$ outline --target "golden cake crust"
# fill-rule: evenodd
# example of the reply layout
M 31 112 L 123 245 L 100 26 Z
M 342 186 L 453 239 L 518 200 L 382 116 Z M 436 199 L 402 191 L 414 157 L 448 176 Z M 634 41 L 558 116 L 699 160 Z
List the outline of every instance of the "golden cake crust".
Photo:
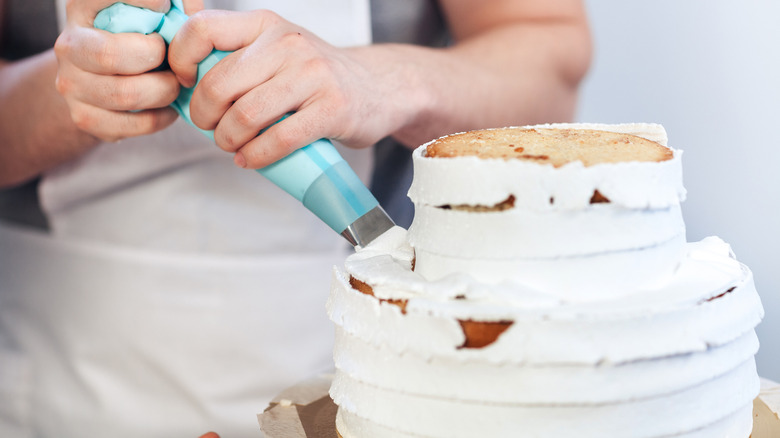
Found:
M 426 157 L 446 157 L 475 156 L 481 158 L 517 159 L 560 167 L 570 162 L 581 161 L 585 167 L 603 163 L 612 163 L 636 161 L 645 162 L 657 162 L 669 160 L 673 157 L 672 150 L 655 142 L 630 134 L 584 129 L 512 128 L 504 128 L 466 132 L 441 138 L 429 144 L 426 149 Z

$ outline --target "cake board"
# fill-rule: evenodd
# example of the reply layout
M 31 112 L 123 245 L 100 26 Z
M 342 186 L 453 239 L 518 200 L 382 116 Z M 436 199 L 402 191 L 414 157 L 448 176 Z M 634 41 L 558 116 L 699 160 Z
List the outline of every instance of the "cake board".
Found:
M 258 415 L 258 420 L 266 438 L 340 438 L 335 426 L 337 407 L 328 394 L 332 379 L 332 374 L 321 374 L 284 390 L 272 400 L 264 412 Z M 750 438 L 780 438 L 780 384 L 766 379 L 761 379 L 761 393 L 754 401 L 754 427 Z

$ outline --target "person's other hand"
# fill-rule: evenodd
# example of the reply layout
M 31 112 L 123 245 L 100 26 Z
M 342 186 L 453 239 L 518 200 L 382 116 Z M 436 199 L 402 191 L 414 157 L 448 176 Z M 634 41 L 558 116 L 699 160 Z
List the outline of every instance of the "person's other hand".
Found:
M 148 134 L 162 129 L 173 123 L 177 115 L 168 105 L 174 101 L 179 91 L 179 85 L 174 75 L 169 71 L 150 71 L 161 65 L 165 59 L 166 49 L 163 39 L 158 34 L 144 35 L 131 33 L 115 34 L 93 28 L 93 21 L 98 12 L 116 2 L 116 0 L 72 0 L 67 3 L 68 24 L 54 46 L 59 65 L 56 80 L 57 89 L 64 97 L 69 107 L 72 119 L 78 128 L 106 141 L 114 141 L 127 137 Z M 122 0 L 129 4 L 159 11 L 167 11 L 170 7 L 170 0 Z M 186 8 L 191 14 L 202 8 L 202 0 L 185 0 Z
M 214 49 L 235 52 L 224 58 L 206 74 L 194 91 L 190 111 L 193 122 L 202 129 L 215 130 L 215 142 L 225 151 L 236 153 L 234 160 L 240 167 L 261 168 L 320 138 L 332 138 L 352 147 L 368 147 L 402 124 L 396 117 L 383 112 L 383 97 L 394 84 L 383 83 L 379 87 L 374 76 L 355 54 L 357 49 L 344 49 L 333 47 L 308 31 L 269 11 L 234 12 L 206 10 L 191 17 L 180 30 L 169 47 L 168 62 L 183 86 L 191 87 L 195 85 L 198 63 Z M 295 113 L 258 136 L 259 132 L 290 112 Z

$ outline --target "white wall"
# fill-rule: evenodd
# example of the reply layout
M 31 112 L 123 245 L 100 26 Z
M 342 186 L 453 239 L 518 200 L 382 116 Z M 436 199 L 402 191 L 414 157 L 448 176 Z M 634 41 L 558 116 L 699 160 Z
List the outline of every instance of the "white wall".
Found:
M 683 209 L 690 241 L 716 234 L 729 242 L 740 260 L 751 268 L 766 311 L 765 319 L 757 330 L 761 341 L 761 349 L 757 357 L 759 374 L 780 382 L 780 255 L 776 254 L 780 246 L 780 0 L 659 0 L 653 1 L 587 0 L 595 46 L 594 63 L 583 88 L 578 119 L 589 122 L 661 122 L 667 129 L 671 146 L 683 150 L 684 176 L 689 195 Z

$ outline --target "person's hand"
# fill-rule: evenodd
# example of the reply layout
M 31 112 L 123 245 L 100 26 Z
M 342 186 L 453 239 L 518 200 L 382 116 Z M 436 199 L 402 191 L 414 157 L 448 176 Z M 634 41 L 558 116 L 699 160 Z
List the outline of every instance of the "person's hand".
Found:
M 220 438 L 218 434 L 214 432 L 209 432 L 198 438 Z
M 78 128 L 106 141 L 114 141 L 127 137 L 148 134 L 162 129 L 173 123 L 177 115 L 168 105 L 174 101 L 179 91 L 179 83 L 170 71 L 149 72 L 164 63 L 166 51 L 165 42 L 158 34 L 146 35 L 132 33 L 114 34 L 93 28 L 93 21 L 98 12 L 118 0 L 71 0 L 67 6 L 68 24 L 54 46 L 59 65 L 56 82 L 57 91 L 64 96 L 71 113 L 71 117 Z M 170 7 L 170 0 L 122 0 L 129 4 L 159 11 L 167 11 Z M 202 9 L 202 0 L 184 0 L 189 13 Z
M 207 73 L 195 89 L 190 107 L 191 119 L 200 129 L 215 130 L 215 142 L 225 151 L 236 153 L 234 162 L 241 167 L 258 168 L 263 167 L 320 138 L 332 138 L 352 147 L 367 147 L 385 136 L 402 123 L 383 111 L 383 93 L 374 76 L 355 54 L 357 49 L 342 49 L 331 46 L 313 34 L 269 11 L 234 12 L 207 10 L 192 16 L 179 31 L 169 47 L 168 62 L 182 84 L 188 87 L 195 86 L 197 64 L 213 50 L 236 51 L 222 60 Z M 259 132 L 290 112 L 295 113 L 258 136 Z M 383 84 L 385 91 L 394 84 Z

